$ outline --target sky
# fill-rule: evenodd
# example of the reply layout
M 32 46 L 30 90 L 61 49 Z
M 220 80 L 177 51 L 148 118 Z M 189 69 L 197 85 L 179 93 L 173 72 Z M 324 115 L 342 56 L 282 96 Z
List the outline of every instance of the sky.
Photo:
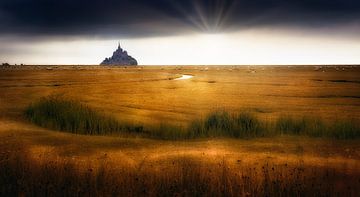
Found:
M 142 65 L 209 65 L 298 64 L 360 64 L 360 1 L 353 0 L 167 0 L 33 0 L 0 0 L 0 62 L 8 62 L 12 64 L 98 64 L 106 57 L 110 57 L 120 41 L 122 47 Z

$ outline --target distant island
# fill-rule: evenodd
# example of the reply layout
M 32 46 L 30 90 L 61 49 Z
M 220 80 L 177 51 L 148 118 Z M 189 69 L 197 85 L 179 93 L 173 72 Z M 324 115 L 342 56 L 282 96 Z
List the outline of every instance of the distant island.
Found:
M 113 52 L 113 53 L 112 57 L 108 58 L 105 58 L 100 65 L 121 65 L 125 66 L 130 65 L 138 65 L 137 60 L 129 55 L 128 55 L 127 51 L 122 49 L 119 42 L 119 44 L 117 50 Z

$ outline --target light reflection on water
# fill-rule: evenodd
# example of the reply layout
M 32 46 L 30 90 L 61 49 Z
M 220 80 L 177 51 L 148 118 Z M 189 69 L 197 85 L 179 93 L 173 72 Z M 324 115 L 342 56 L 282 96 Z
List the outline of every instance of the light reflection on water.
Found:
M 181 75 L 183 76 L 175 79 L 173 80 L 184 80 L 189 79 L 194 77 L 191 75 Z

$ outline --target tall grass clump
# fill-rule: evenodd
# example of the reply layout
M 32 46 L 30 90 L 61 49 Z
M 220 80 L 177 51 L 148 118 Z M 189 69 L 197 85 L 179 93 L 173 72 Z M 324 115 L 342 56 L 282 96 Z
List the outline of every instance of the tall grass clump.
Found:
M 275 125 L 275 129 L 278 133 L 278 134 L 299 135 L 313 137 L 324 137 L 338 139 L 355 139 L 360 137 L 360 126 L 353 121 L 349 120 L 338 120 L 331 122 L 326 122 L 318 118 L 314 117 L 309 117 L 305 116 L 300 118 L 291 117 L 293 116 L 280 116 L 276 121 Z
M 280 132 L 280 134 L 301 135 L 306 135 L 314 137 L 318 137 L 323 136 L 325 131 L 327 130 L 326 125 L 321 119 L 315 117 L 311 117 L 305 116 L 299 118 L 290 116 L 288 115 L 282 115 L 277 119 L 275 129 Z
M 236 122 L 235 126 L 234 133 L 233 133 L 235 137 L 259 137 L 264 136 L 264 130 L 266 129 L 265 126 L 266 124 L 262 122 L 254 115 L 250 113 L 243 112 L 234 117 Z
M 323 137 L 337 139 L 353 139 L 360 138 L 360 127 L 356 122 L 347 120 L 338 120 L 331 122 L 326 122 L 319 118 L 310 116 L 296 117 L 288 115 L 283 115 L 279 117 L 274 121 L 259 120 L 253 113 L 247 112 L 243 112 L 230 114 L 226 111 L 216 111 L 211 113 L 202 120 L 195 120 L 189 125 L 187 134 L 188 138 L 209 137 L 222 137 L 245 138 L 268 137 L 282 135 L 289 135 L 315 137 Z
M 263 123 L 257 119 L 257 117 L 252 114 L 247 112 L 243 112 L 238 114 L 230 114 L 225 111 L 217 111 L 210 113 L 203 121 L 199 120 L 193 121 L 190 125 L 188 129 L 188 135 L 190 138 L 199 137 L 217 137 L 221 136 L 225 137 L 246 138 L 263 136 Z
M 276 124 L 276 129 L 282 133 L 280 134 L 299 134 L 305 131 L 306 126 L 306 122 L 304 118 L 298 119 L 296 119 L 290 116 L 281 116 L 277 119 Z
M 25 114 L 28 119 L 32 122 L 40 126 L 53 129 L 79 134 L 83 134 L 98 135 L 119 132 L 125 129 L 124 125 L 111 116 L 100 113 L 86 105 L 79 102 L 80 101 L 66 99 L 60 96 L 51 96 L 42 98 L 38 101 L 32 104 L 26 109 Z
M 339 139 L 355 139 L 360 137 L 360 127 L 354 121 L 348 120 L 347 121 L 343 120 L 344 121 L 335 121 L 328 130 L 330 130 L 326 133 L 328 137 Z

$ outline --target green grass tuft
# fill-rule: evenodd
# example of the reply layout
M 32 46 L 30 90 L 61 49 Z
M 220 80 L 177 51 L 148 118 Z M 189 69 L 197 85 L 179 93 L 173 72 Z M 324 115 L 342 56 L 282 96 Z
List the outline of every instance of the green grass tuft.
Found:
M 53 129 L 79 134 L 84 134 L 97 135 L 113 133 L 122 131 L 125 129 L 124 125 L 111 116 L 103 114 L 98 112 L 86 105 L 82 104 L 78 101 L 65 99 L 60 96 L 51 96 L 40 99 L 38 102 L 34 103 L 27 108 L 25 112 L 26 117 L 32 122 L 40 126 Z
M 325 122 L 318 118 L 314 117 L 306 117 L 296 118 L 289 116 L 282 116 L 277 119 L 276 124 L 276 129 L 280 134 L 299 135 L 313 137 L 325 137 L 337 139 L 355 139 L 360 137 L 360 126 L 353 121 L 349 120 L 338 120 L 334 122 Z
M 328 130 L 330 130 L 326 133 L 328 137 L 339 139 L 355 139 L 360 137 L 360 127 L 353 121 L 350 120 L 346 121 L 335 121 Z
M 265 124 L 260 121 L 256 116 L 250 113 L 243 112 L 237 115 L 235 120 L 236 122 L 234 130 L 234 136 L 237 137 L 246 137 L 244 138 L 253 137 L 259 137 L 264 136 L 265 126 Z
M 196 120 L 192 122 L 189 126 L 188 130 L 190 138 L 199 137 L 216 137 L 221 136 L 225 137 L 246 138 L 256 137 L 263 136 L 263 126 L 261 122 L 252 114 L 247 112 L 243 112 L 239 114 L 230 114 L 225 111 L 217 111 L 210 114 L 203 120 Z
M 282 133 L 280 134 L 294 134 L 298 135 L 305 131 L 306 127 L 306 121 L 304 118 L 298 119 L 294 118 L 290 116 L 281 116 L 277 119 L 276 124 L 276 129 Z

